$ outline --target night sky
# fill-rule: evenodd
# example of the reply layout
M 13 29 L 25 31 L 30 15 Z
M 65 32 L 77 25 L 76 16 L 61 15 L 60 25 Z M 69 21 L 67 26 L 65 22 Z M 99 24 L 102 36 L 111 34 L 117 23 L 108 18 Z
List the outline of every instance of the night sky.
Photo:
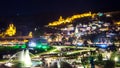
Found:
M 0 25 L 4 25 L 2 27 L 7 25 L 7 24 L 12 22 L 17 26 L 22 26 L 22 27 L 26 26 L 26 25 L 31 27 L 42 26 L 48 24 L 50 22 L 54 21 L 58 19 L 60 15 L 64 17 L 65 18 L 69 16 L 72 16 L 74 14 L 82 13 L 90 11 L 95 12 L 104 12 L 115 11 L 119 11 L 120 9 L 119 2 L 120 4 L 119 0 L 3 0 L 1 1 L 0 2 Z

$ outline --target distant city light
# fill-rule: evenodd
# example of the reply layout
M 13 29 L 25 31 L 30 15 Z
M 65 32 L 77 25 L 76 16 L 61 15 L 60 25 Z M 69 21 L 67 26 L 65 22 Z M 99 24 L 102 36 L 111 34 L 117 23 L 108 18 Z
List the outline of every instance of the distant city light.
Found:
M 48 24 L 48 26 L 57 26 L 63 24 L 73 23 L 72 22 L 72 21 L 79 18 L 89 17 L 93 17 L 97 14 L 93 13 L 93 15 L 90 11 L 89 13 L 86 13 L 74 15 L 65 19 L 61 18 L 63 17 L 61 15 L 58 21 L 54 21 L 54 22 Z
M 103 16 L 103 13 L 98 13 L 98 16 Z
M 33 29 L 36 31 L 37 29 L 38 28 Z
M 110 14 L 106 14 L 106 17 L 111 17 L 111 15 Z

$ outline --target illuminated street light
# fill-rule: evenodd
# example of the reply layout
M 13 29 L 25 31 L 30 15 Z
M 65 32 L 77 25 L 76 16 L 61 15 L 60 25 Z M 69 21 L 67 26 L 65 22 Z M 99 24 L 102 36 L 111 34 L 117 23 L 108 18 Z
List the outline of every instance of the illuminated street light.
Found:
M 106 14 L 106 17 L 111 17 L 111 15 L 110 14 Z

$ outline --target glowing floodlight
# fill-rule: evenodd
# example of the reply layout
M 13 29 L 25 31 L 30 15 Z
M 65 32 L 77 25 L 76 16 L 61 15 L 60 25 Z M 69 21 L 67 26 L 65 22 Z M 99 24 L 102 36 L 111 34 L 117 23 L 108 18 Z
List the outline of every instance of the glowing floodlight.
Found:
M 102 49 L 103 48 L 106 48 L 108 46 L 105 44 L 101 44 Z
M 96 45 L 100 48 L 103 48 L 104 49 L 108 47 L 108 45 L 106 44 L 98 44 Z
M 31 42 L 27 45 L 30 47 L 36 47 L 36 43 L 35 42 Z

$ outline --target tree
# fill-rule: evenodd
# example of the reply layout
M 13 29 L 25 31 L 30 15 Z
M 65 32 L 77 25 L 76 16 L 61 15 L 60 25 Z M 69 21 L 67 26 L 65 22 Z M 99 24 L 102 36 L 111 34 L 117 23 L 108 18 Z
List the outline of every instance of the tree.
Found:
M 104 65 L 104 68 L 115 68 L 115 62 L 112 60 L 107 60 Z
M 102 54 L 99 54 L 98 57 L 98 61 L 102 61 L 103 57 Z

